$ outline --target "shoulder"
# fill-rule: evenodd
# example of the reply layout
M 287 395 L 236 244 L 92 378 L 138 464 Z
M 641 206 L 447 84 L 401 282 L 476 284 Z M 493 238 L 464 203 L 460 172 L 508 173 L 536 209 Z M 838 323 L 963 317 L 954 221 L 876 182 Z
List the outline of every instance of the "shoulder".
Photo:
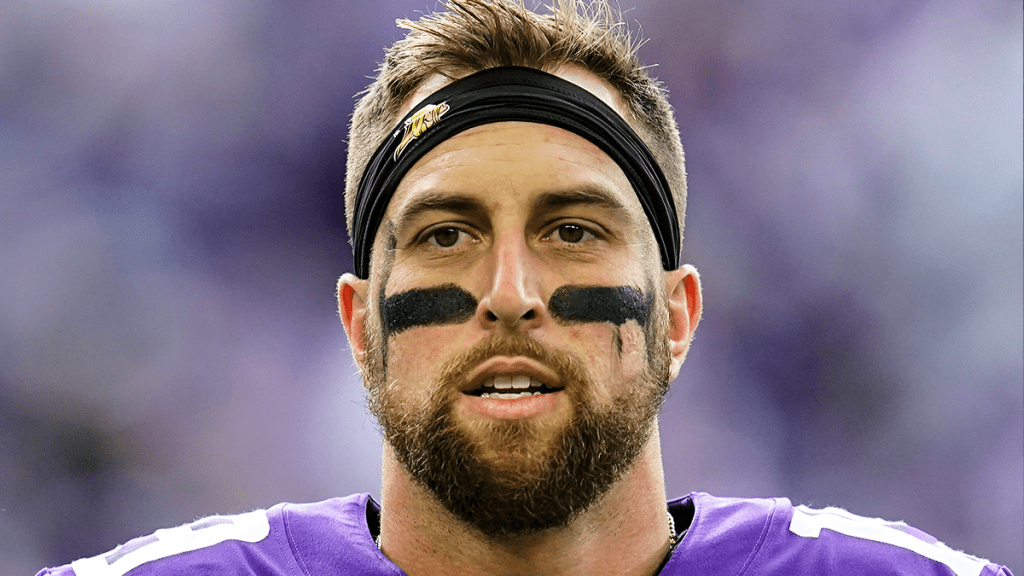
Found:
M 217 574 L 222 575 L 298 575 L 307 573 L 305 563 L 318 561 L 326 544 L 336 553 L 341 548 L 358 547 L 363 532 L 367 531 L 365 518 L 368 495 L 356 495 L 312 504 L 280 504 L 266 510 L 258 510 L 239 515 L 213 516 L 173 528 L 158 530 L 153 534 L 131 540 L 107 553 L 73 562 L 65 566 L 41 571 L 37 576 L 125 576 Z
M 167 574 L 188 574 L 193 566 L 215 567 L 222 574 L 245 574 L 251 550 L 273 549 L 275 537 L 272 528 L 272 519 L 280 509 L 276 507 L 270 510 L 259 510 L 237 515 L 207 517 L 178 527 L 158 530 L 152 534 L 133 539 L 104 554 L 75 561 L 69 565 L 39 573 L 66 576 L 107 576 L 140 575 L 156 573 Z
M 946 576 L 983 576 L 1010 575 L 1009 570 L 968 554 L 949 547 L 932 536 L 905 523 L 860 516 L 839 508 L 814 509 L 804 506 L 791 507 L 787 529 L 782 536 L 777 550 L 783 558 L 787 553 L 810 554 L 818 565 L 827 566 L 847 565 L 864 567 L 862 573 L 904 575 L 930 574 Z
M 693 511 L 693 521 L 663 574 L 686 573 L 699 570 L 758 576 L 815 574 L 901 576 L 1010 576 L 1007 569 L 950 548 L 929 535 L 903 523 L 859 516 L 838 508 L 813 509 L 803 506 L 794 506 L 785 498 L 763 499 L 718 498 L 706 494 L 694 494 L 673 504 L 680 506 L 689 501 Z M 680 570 L 667 570 L 674 565 Z

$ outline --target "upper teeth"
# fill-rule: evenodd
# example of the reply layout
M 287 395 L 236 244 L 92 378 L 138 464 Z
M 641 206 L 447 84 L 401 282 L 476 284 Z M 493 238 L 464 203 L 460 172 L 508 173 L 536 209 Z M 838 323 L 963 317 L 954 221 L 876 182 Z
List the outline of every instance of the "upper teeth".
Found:
M 537 387 L 542 386 L 542 383 L 525 375 L 516 375 L 514 376 L 502 375 L 486 378 L 481 385 L 485 388 L 506 389 L 526 389 L 532 386 Z
M 542 394 L 541 390 L 549 390 L 548 386 L 540 381 L 525 375 L 497 375 L 485 379 L 478 390 L 481 398 L 513 399 Z

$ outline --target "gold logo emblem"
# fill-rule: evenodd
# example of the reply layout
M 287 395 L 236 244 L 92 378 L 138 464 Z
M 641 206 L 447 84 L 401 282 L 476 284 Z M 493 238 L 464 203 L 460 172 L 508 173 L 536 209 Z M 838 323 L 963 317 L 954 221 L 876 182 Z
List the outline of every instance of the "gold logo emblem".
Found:
M 418 111 L 404 123 L 404 134 L 400 143 L 394 152 L 393 159 L 397 161 L 398 157 L 411 141 L 425 133 L 430 128 L 439 121 L 444 114 L 450 109 L 446 102 L 435 105 L 430 104 L 426 105 Z

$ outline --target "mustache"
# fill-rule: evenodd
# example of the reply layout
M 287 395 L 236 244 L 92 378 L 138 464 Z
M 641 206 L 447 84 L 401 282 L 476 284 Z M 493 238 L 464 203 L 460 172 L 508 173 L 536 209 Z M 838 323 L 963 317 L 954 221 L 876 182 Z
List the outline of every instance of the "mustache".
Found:
M 560 375 L 566 392 L 574 393 L 590 380 L 581 361 L 571 354 L 549 348 L 528 335 L 516 333 L 514 334 L 496 334 L 481 342 L 450 360 L 442 367 L 437 380 L 441 391 L 452 391 L 460 389 L 467 375 L 478 365 L 495 356 L 508 356 L 529 358 L 550 368 Z

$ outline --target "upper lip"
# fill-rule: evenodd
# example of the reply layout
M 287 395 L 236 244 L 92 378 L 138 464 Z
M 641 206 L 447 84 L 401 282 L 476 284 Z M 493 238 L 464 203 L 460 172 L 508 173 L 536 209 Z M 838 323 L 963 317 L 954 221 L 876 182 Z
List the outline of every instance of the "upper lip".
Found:
M 520 356 L 494 356 L 477 365 L 469 374 L 461 392 L 469 392 L 480 388 L 484 380 L 490 377 L 500 375 L 526 375 L 543 383 L 552 388 L 562 388 L 559 375 L 552 369 L 536 360 Z

